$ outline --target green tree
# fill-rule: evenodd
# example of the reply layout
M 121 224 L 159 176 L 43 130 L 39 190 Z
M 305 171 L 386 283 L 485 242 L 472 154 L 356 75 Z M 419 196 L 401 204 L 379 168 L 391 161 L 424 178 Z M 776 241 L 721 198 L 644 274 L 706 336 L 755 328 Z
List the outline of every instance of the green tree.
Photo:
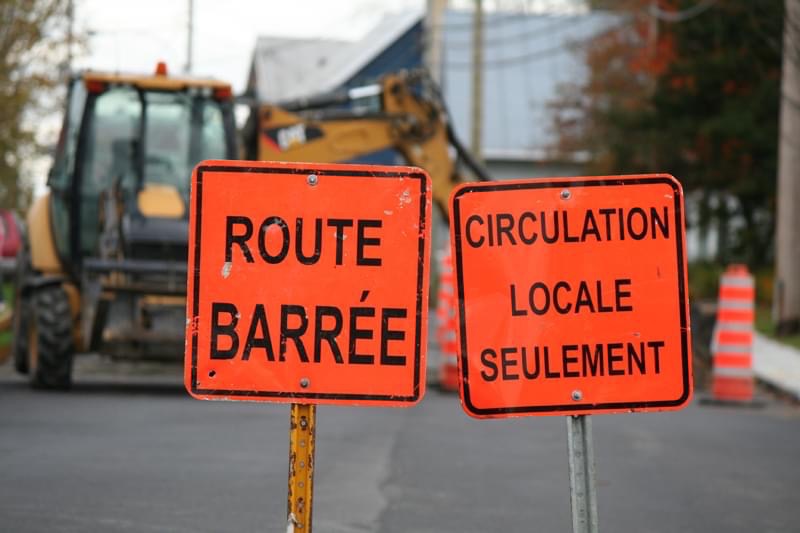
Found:
M 52 112 L 55 104 L 59 100 L 56 88 L 61 80 L 67 54 L 68 24 L 67 11 L 69 7 L 69 0 L 0 0 L 0 183 L 0 208 L 24 209 L 30 199 L 32 186 L 24 177 L 25 165 L 33 158 L 42 154 L 44 150 L 36 136 L 36 126 L 46 114 Z
M 622 23 L 598 37 L 586 50 L 586 62 L 590 70 L 588 84 L 567 89 L 568 96 L 555 104 L 555 123 L 562 150 L 581 150 L 590 154 L 590 172 L 612 173 L 667 171 L 679 176 L 687 190 L 701 192 L 701 225 L 715 219 L 722 221 L 722 235 L 729 234 L 724 223 L 733 215 L 744 223 L 731 242 L 721 241 L 720 259 L 745 261 L 755 265 L 768 264 L 772 243 L 776 167 L 783 0 L 671 1 L 629 0 L 617 6 Z

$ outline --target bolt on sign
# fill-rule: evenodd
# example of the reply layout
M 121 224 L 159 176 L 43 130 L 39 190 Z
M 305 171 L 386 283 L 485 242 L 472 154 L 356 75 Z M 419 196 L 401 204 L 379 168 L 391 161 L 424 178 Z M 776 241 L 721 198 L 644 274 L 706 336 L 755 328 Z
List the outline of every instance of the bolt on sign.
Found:
M 459 352 L 460 391 L 463 408 L 474 417 L 501 417 L 531 415 L 573 415 L 638 411 L 678 410 L 690 400 L 692 385 L 683 195 L 679 182 L 670 175 L 639 175 L 635 176 L 552 178 L 462 185 L 451 194 L 451 244 L 456 265 L 459 306 Z
M 424 171 L 412 167 L 220 161 L 204 161 L 193 172 L 190 217 L 185 385 L 195 398 L 315 404 L 412 405 L 422 398 L 424 386 L 431 203 L 431 180 Z

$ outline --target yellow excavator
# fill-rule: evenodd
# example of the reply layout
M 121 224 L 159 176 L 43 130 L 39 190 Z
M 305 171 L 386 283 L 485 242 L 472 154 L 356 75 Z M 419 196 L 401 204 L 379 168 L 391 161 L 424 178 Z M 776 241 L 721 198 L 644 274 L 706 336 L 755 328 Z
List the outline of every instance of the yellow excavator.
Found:
M 74 353 L 93 350 L 126 357 L 170 355 L 173 359 L 182 352 L 185 307 L 189 177 L 195 164 L 205 159 L 234 159 L 238 156 L 231 86 L 224 82 L 171 76 L 161 62 L 152 75 L 85 72 L 70 78 L 63 124 L 45 194 L 35 201 L 27 215 L 25 246 L 17 261 L 12 353 L 16 370 L 29 375 L 32 386 L 63 389 L 70 385 Z
M 490 176 L 457 139 L 438 87 L 424 68 L 385 75 L 377 84 L 274 104 L 262 104 L 254 107 L 243 130 L 245 158 L 274 161 L 390 163 L 418 166 L 426 170 L 432 178 L 433 196 L 443 215 L 447 217 L 449 195 L 454 186 L 469 179 L 487 181 Z M 469 178 L 459 170 L 460 163 L 472 173 Z M 398 157 L 393 161 L 386 161 L 387 157 Z

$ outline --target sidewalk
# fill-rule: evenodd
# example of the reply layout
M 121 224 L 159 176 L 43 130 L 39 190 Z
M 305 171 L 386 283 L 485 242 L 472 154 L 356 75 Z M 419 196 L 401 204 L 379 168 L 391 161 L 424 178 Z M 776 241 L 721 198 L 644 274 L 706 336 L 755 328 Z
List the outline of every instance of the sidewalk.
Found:
M 756 376 L 761 380 L 787 393 L 800 401 L 800 350 L 787 345 L 782 344 L 756 332 L 754 336 L 753 355 L 753 369 Z

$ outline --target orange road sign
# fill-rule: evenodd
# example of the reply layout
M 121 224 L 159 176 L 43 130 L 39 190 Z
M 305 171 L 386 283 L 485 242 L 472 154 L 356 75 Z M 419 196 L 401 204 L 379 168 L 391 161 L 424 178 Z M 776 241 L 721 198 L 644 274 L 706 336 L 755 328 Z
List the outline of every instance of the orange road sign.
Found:
M 451 194 L 451 244 L 455 260 L 459 310 L 459 363 L 461 403 L 468 414 L 477 417 L 584 414 L 680 409 L 691 397 L 692 382 L 685 246 L 683 193 L 679 182 L 669 175 L 554 178 L 462 185 Z
M 195 398 L 293 403 L 405 406 L 418 402 L 424 394 L 425 348 L 427 344 L 427 308 L 431 202 L 430 177 L 422 170 L 412 167 L 221 161 L 206 161 L 197 166 L 193 172 L 190 217 L 185 386 Z

